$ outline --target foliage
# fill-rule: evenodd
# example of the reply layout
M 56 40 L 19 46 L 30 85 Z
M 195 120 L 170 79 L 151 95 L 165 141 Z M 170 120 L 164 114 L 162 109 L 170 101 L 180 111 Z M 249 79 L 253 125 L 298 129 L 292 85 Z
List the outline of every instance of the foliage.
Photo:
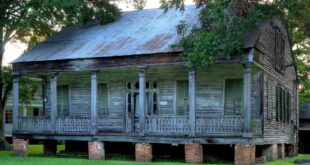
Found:
M 274 17 L 278 17 L 286 21 L 286 22 L 290 36 L 293 52 L 297 62 L 298 74 L 298 78 L 300 82 L 300 98 L 301 102 L 310 102 L 310 74 L 309 76 L 310 67 L 310 0 L 274 0 L 272 3 L 264 0 L 252 0 L 248 10 L 245 15 L 235 15 L 230 13 L 231 4 L 238 1 L 232 0 L 195 0 L 199 7 L 201 7 L 200 20 L 201 26 L 193 28 L 191 32 L 186 32 L 187 26 L 181 23 L 177 29 L 177 32 L 184 38 L 173 48 L 182 48 L 184 51 L 183 56 L 188 62 L 189 66 L 194 67 L 209 66 L 213 64 L 216 58 L 226 57 L 230 55 L 234 55 L 242 52 L 242 48 L 244 44 L 244 40 L 241 38 L 241 34 L 245 31 L 252 29 L 257 21 Z M 163 9 L 174 7 L 184 10 L 184 0 L 161 0 Z M 190 34 L 185 37 L 184 34 Z
M 2 67 L 2 63 L 5 45 L 10 41 L 18 40 L 27 43 L 29 48 L 42 41 L 64 27 L 71 26 L 78 24 L 83 24 L 91 22 L 99 22 L 103 24 L 109 22 L 113 21 L 119 17 L 120 15 L 119 9 L 108 0 L 29 0 L 0 0 L 0 81 L 0 127 L 0 149 L 9 148 L 4 137 L 4 123 L 3 119 L 5 103 L 12 86 L 12 77 L 6 73 L 11 73 L 10 69 L 4 68 Z M 29 104 L 37 86 L 37 84 L 32 79 L 26 79 L 22 77 L 20 80 L 21 84 L 20 92 L 21 96 L 20 100 L 26 104 Z M 26 86 L 27 83 L 31 83 L 33 85 Z
M 230 0 L 210 0 L 207 5 L 200 4 L 202 8 L 200 14 L 200 26 L 192 28 L 191 32 L 184 32 L 183 28 L 187 26 L 181 23 L 177 28 L 177 31 L 182 37 L 181 41 L 174 46 L 174 48 L 181 48 L 185 51 L 181 54 L 187 60 L 190 67 L 203 67 L 212 65 L 217 58 L 225 58 L 231 55 L 241 54 L 244 46 L 244 41 L 241 35 L 246 31 L 255 28 L 255 23 L 263 18 L 270 17 L 272 16 L 272 12 L 277 13 L 271 6 L 263 6 L 254 1 L 252 5 L 249 6 L 249 9 L 245 15 L 238 15 L 230 11 Z M 189 35 L 184 36 L 185 33 L 189 33 Z
M 121 3 L 132 4 L 135 9 L 142 10 L 146 5 L 147 0 L 115 0 L 113 1 L 117 1 Z
M 65 26 L 69 26 L 81 23 L 85 23 L 99 21 L 104 24 L 105 23 L 113 21 L 119 17 L 119 10 L 116 6 L 111 4 L 108 0 L 72 0 L 68 1 L 58 0 L 1 0 L 0 7 L 0 39 L 5 43 L 12 39 L 20 40 L 26 43 L 30 42 L 30 44 L 36 43 L 43 40 L 47 37 L 52 35 L 56 31 Z

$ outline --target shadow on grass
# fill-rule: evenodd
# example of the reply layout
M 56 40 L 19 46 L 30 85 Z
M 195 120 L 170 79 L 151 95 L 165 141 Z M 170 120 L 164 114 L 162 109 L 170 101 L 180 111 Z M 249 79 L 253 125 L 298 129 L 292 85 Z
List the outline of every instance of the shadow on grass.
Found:
M 74 156 L 70 155 L 64 156 L 55 155 L 49 156 L 43 154 L 43 145 L 29 145 L 28 152 L 28 158 L 18 157 L 14 157 L 12 151 L 0 151 L 0 164 L 17 165 L 55 165 L 53 164 L 60 165 L 68 165 L 72 164 L 77 165 L 85 165 L 89 164 L 94 165 L 106 165 L 104 164 L 111 165 L 122 165 L 120 164 L 129 165 L 133 164 L 136 165 L 154 164 L 159 165 L 167 165 L 165 164 L 174 165 L 185 164 L 183 158 L 175 158 L 160 156 L 162 157 L 155 157 L 153 163 L 147 163 L 135 162 L 134 155 L 118 154 L 112 153 L 114 154 L 107 154 L 107 160 L 104 161 L 88 160 L 88 156 Z M 218 158 L 214 157 L 206 156 L 209 158 L 204 161 L 204 164 L 232 164 L 231 162 L 227 162 L 219 160 Z M 57 145 L 57 152 L 58 154 L 65 149 L 64 145 Z

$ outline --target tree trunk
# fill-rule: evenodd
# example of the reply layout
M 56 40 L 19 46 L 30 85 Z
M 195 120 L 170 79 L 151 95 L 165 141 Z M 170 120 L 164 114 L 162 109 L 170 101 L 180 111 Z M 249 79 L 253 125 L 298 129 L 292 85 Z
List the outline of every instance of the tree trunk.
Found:
M 5 104 L 6 100 L 3 92 L 4 85 L 3 78 L 3 68 L 2 64 L 4 52 L 4 46 L 5 46 L 1 38 L 0 41 L 0 97 L 1 95 L 0 100 L 0 150 L 10 150 L 11 148 L 10 144 L 9 144 L 5 138 L 5 120 L 4 122 L 5 116 L 3 115 L 5 115 L 4 111 L 5 109 Z

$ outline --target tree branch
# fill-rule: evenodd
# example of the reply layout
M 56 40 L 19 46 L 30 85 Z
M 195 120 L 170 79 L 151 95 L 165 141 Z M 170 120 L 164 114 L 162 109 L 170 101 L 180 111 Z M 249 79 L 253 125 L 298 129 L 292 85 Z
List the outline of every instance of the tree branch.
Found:
M 5 89 L 2 100 L 1 99 L 2 102 L 2 106 L 1 104 L 2 108 L 1 106 L 2 110 L 5 106 L 7 99 L 12 88 L 12 83 L 8 83 L 7 87 Z

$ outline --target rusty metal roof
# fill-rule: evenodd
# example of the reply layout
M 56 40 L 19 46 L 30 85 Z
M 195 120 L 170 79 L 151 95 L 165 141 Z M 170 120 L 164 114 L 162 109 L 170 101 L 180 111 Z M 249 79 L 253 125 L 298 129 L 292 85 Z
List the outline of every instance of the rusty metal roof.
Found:
M 149 54 L 171 52 L 171 45 L 180 39 L 176 33 L 176 26 L 182 21 L 184 21 L 191 26 L 197 23 L 199 11 L 195 6 L 187 6 L 185 11 L 181 12 L 178 10 L 170 10 L 166 13 L 161 9 L 148 9 L 137 11 L 123 12 L 121 18 L 115 22 L 104 25 L 97 24 L 78 26 L 66 29 L 33 48 L 14 61 L 14 63 L 20 62 L 37 61 L 44 61 L 55 60 L 88 58 L 101 57 L 124 56 L 129 55 L 144 55 Z
M 105 25 L 96 24 L 75 26 L 64 30 L 28 51 L 12 63 L 36 61 L 47 61 L 54 60 L 75 59 L 118 56 L 141 55 L 172 52 L 171 45 L 175 43 L 180 39 L 176 32 L 176 26 L 180 24 L 180 21 L 184 21 L 190 28 L 198 24 L 199 10 L 193 5 L 186 7 L 184 12 L 172 9 L 165 14 L 162 9 L 148 9 L 137 11 L 126 12 L 122 13 L 122 17 L 118 20 L 112 23 Z M 258 34 L 249 33 L 246 37 L 246 47 L 252 47 L 256 41 Z

